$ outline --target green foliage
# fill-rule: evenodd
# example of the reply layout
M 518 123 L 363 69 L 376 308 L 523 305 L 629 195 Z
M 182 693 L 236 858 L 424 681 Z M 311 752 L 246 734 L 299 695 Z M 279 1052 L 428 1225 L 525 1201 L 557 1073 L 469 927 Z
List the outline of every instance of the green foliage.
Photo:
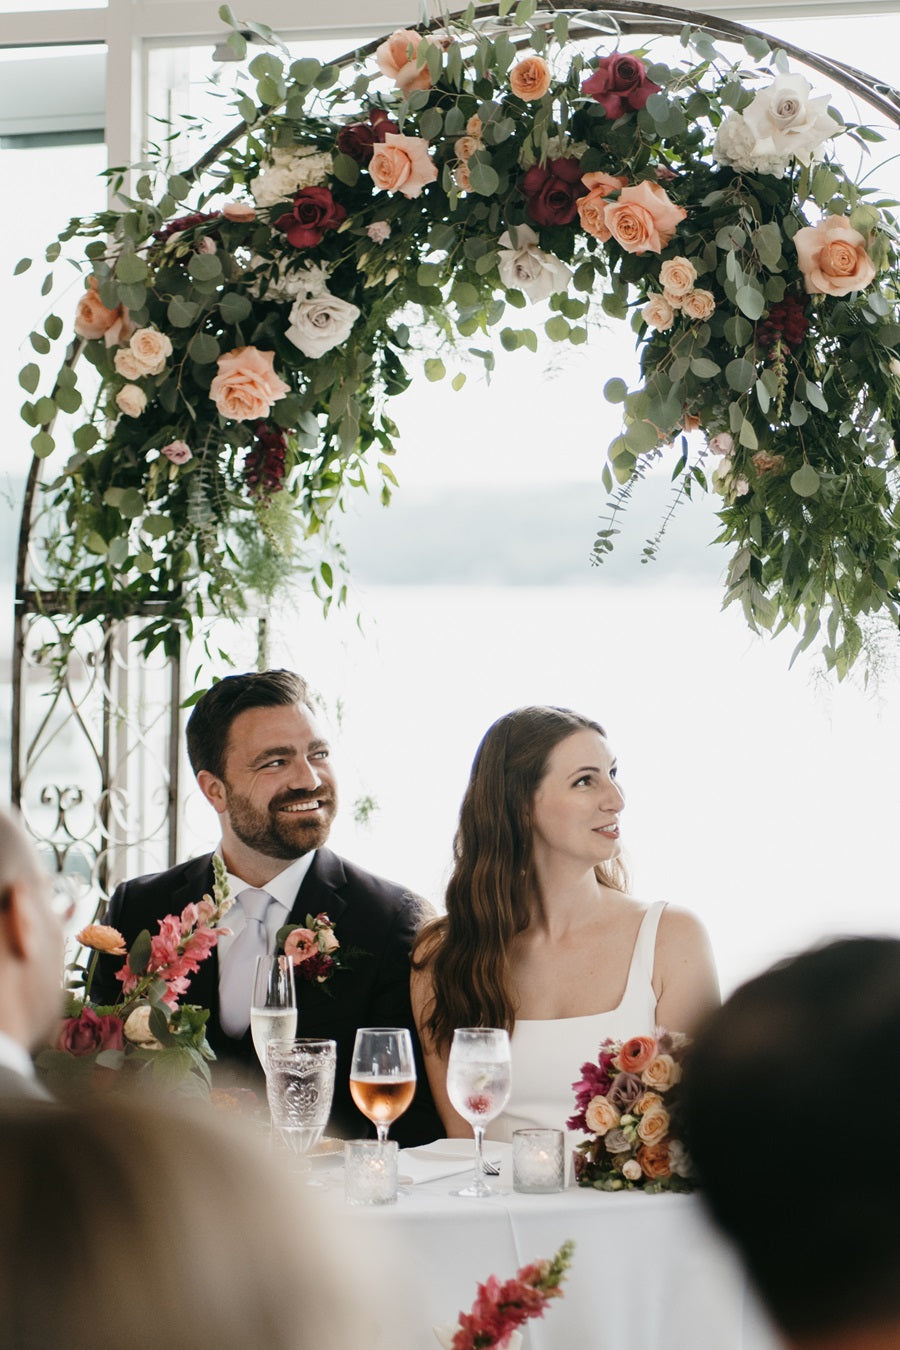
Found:
M 81 322 L 85 358 L 100 377 L 101 395 L 87 408 L 72 359 L 60 361 L 53 345 L 71 339 L 55 314 L 28 338 L 34 356 L 19 373 L 35 455 L 51 454 L 56 413 L 82 413 L 73 456 L 48 489 L 57 527 L 47 534 L 46 570 L 54 587 L 80 597 L 75 623 L 161 601 L 142 642 L 169 650 L 207 614 L 240 615 L 285 578 L 300 575 L 328 607 L 347 593 L 331 528 L 352 492 L 376 485 L 387 502 L 397 481 L 389 463 L 398 434 L 385 402 L 410 384 L 409 358 L 420 350 L 424 378 L 462 389 L 471 360 L 493 369 L 495 336 L 504 350 L 537 349 L 539 327 L 554 343 L 580 345 L 604 315 L 631 321 L 641 355 L 642 381 L 633 391 L 616 375 L 604 387 L 624 418 L 604 472 L 613 516 L 594 544 L 595 562 L 613 548 L 615 518 L 634 483 L 677 441 L 673 472 L 678 500 L 706 489 L 722 494 L 720 542 L 731 550 L 725 603 L 740 602 L 752 628 L 797 628 L 802 646 L 821 641 L 826 661 L 843 675 L 860 651 L 860 624 L 872 613 L 898 618 L 897 400 L 900 338 L 894 222 L 868 190 L 850 178 L 830 148 L 832 134 L 867 144 L 877 133 L 829 120 L 817 158 L 735 169 L 715 157 L 720 127 L 743 113 L 785 62 L 757 37 L 731 63 L 702 32 L 684 29 L 682 64 L 648 63 L 649 97 L 610 116 L 582 83 L 617 47 L 612 37 L 589 59 L 568 44 L 566 15 L 537 20 L 534 0 L 503 1 L 501 8 L 531 32 L 533 53 L 514 47 L 507 32 L 474 27 L 475 9 L 451 24 L 449 45 L 423 39 L 409 55 L 418 88 L 396 89 L 371 60 L 345 68 L 291 58 L 271 30 L 222 12 L 236 57 L 247 56 L 246 30 L 259 37 L 235 108 L 240 122 L 214 164 L 175 174 L 166 157 L 178 135 L 135 168 L 133 196 L 121 168 L 108 172 L 119 207 L 67 225 L 59 240 L 83 239 L 89 325 Z M 822 214 L 839 216 L 859 234 L 878 275 L 855 293 L 807 295 L 794 237 Z M 621 229 L 595 226 L 647 183 L 681 216 L 640 248 Z M 247 405 L 217 401 L 222 365 L 241 348 L 261 353 L 273 378 L 255 371 Z M 509 79 L 523 55 L 536 53 L 548 62 L 549 89 L 534 100 L 513 95 Z M 660 321 L 667 263 L 692 268 L 694 304 L 675 292 L 668 323 Z M 534 180 L 560 167 L 570 200 L 548 211 Z M 406 164 L 376 122 L 385 115 L 419 148 Z M 721 453 L 718 462 L 682 434 L 698 427 Z M 503 321 L 536 301 L 542 308 L 532 324 Z M 627 180 L 627 191 L 594 186 L 597 172 Z M 806 324 L 801 333 L 782 322 L 785 305 Z M 38 397 L 45 360 L 57 368 Z M 158 359 L 141 354 L 148 330 Z M 141 335 L 129 339 L 122 306 Z M 44 253 L 52 269 L 61 245 Z

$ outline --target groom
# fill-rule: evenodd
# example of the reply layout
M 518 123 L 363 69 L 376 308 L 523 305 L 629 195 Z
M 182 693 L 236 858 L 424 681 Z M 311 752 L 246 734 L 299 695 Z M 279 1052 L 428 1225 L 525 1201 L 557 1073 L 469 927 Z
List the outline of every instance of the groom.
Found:
M 337 1042 L 337 1068 L 330 1128 L 354 1138 L 372 1133 L 370 1125 L 352 1103 L 348 1082 L 355 1031 L 361 1026 L 404 1026 L 410 1028 L 416 1052 L 418 1083 L 415 1101 L 391 1129 L 400 1146 L 424 1143 L 444 1133 L 429 1094 L 409 1001 L 409 953 L 423 916 L 422 902 L 401 887 L 363 871 L 324 847 L 337 809 L 337 788 L 328 745 L 311 709 L 306 682 L 292 672 L 275 670 L 229 676 L 216 683 L 197 703 L 187 725 L 188 754 L 201 791 L 219 816 L 222 835 L 219 847 L 235 902 L 225 921 L 233 936 L 224 937 L 193 977 L 183 1000 L 210 1009 L 206 1035 L 217 1057 L 260 1074 L 248 1027 L 254 943 L 259 951 L 275 951 L 277 931 L 289 925 L 307 930 L 307 916 L 327 915 L 333 926 L 338 963 L 323 983 L 303 979 L 302 965 L 295 969 L 299 1036 L 332 1038 Z M 142 929 L 156 935 L 158 921 L 213 892 L 212 855 L 208 854 L 163 872 L 120 884 L 111 898 L 107 918 L 129 945 Z M 114 975 L 122 960 L 101 957 L 95 978 L 94 998 L 112 1002 L 122 988 Z

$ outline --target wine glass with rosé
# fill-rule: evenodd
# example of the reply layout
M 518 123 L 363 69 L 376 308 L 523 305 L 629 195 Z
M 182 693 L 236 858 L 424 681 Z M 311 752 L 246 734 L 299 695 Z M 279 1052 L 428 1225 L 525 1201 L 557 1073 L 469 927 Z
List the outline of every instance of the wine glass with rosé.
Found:
M 472 1126 L 475 1140 L 475 1176 L 472 1184 L 453 1193 L 459 1196 L 481 1198 L 497 1194 L 484 1180 L 482 1145 L 486 1125 L 502 1111 L 509 1097 L 511 1088 L 510 1044 L 507 1030 L 492 1028 L 459 1028 L 454 1031 L 447 1068 L 447 1092 L 453 1107 Z
M 378 1141 L 384 1143 L 387 1139 L 390 1125 L 408 1109 L 414 1097 L 416 1085 L 416 1073 L 411 1036 L 408 1028 L 359 1028 L 356 1033 L 349 1082 L 352 1097 L 359 1110 L 375 1125 Z

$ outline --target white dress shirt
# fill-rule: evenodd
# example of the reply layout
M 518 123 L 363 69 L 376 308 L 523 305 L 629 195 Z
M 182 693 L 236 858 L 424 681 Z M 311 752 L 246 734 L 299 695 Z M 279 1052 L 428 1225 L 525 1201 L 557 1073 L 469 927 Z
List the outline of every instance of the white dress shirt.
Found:
M 4 1032 L 0 1030 L 0 1065 L 13 1071 L 28 1079 L 35 1080 L 35 1072 L 31 1057 L 23 1045 Z
M 274 903 L 270 904 L 266 915 L 265 924 L 269 953 L 274 952 L 278 930 L 286 925 L 300 886 L 307 873 L 315 855 L 315 849 L 296 859 L 260 888 L 272 896 Z M 230 935 L 219 938 L 218 949 L 221 972 L 222 959 L 237 936 L 244 929 L 246 920 L 241 905 L 236 903 L 225 917 L 223 926 L 231 930 Z M 236 898 L 250 883 L 229 872 L 227 878 L 230 894 Z

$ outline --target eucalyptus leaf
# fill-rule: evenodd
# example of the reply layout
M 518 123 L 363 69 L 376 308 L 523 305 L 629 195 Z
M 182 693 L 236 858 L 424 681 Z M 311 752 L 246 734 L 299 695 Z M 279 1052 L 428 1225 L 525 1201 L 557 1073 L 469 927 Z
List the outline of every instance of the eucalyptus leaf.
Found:
M 805 498 L 812 497 L 818 492 L 821 480 L 815 469 L 807 463 L 797 470 L 791 475 L 790 484 L 793 491 L 798 495 Z

